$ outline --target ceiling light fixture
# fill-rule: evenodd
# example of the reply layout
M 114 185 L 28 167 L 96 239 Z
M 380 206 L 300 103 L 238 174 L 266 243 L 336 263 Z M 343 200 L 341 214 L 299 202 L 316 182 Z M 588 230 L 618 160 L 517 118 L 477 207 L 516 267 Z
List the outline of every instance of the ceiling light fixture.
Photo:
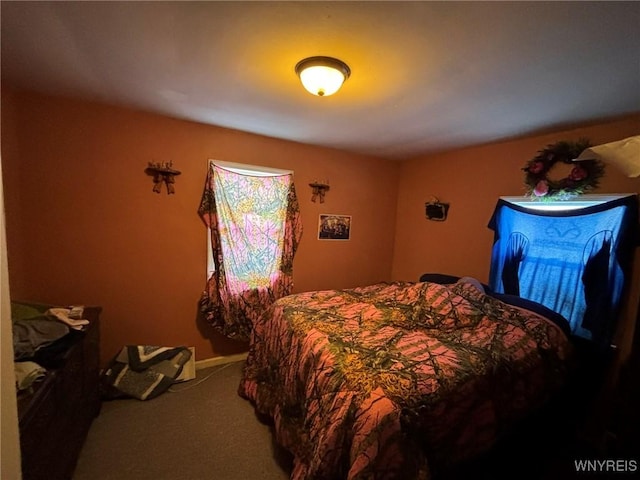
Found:
M 349 67 L 343 62 L 335 58 L 322 56 L 316 56 L 302 60 L 296 65 L 295 70 L 301 81 L 305 89 L 314 95 L 321 96 L 328 96 L 337 92 L 340 88 L 345 80 L 349 77 L 351 72 Z

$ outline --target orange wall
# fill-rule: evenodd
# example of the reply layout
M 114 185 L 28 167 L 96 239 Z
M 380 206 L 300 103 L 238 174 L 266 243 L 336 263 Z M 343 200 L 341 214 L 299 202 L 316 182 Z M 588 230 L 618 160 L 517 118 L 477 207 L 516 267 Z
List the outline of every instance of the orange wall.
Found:
M 487 226 L 499 197 L 521 195 L 525 193 L 522 167 L 542 149 L 558 141 L 588 138 L 594 146 L 640 134 L 640 114 L 606 123 L 443 153 L 416 158 L 401 164 L 398 191 L 398 203 L 393 270 L 393 280 L 417 280 L 423 272 L 435 272 L 473 276 L 484 281 L 488 281 L 493 233 Z M 591 193 L 627 193 L 640 191 L 640 178 L 626 178 L 614 167 L 608 166 L 598 188 Z M 429 221 L 425 217 L 425 203 L 433 197 L 450 204 L 448 219 L 444 222 Z
M 103 363 L 126 344 L 195 346 L 197 359 L 246 351 L 246 345 L 225 339 L 197 320 L 197 302 L 205 282 L 206 257 L 205 228 L 197 214 L 208 158 L 294 170 L 304 230 L 294 265 L 295 292 L 362 285 L 390 279 L 391 272 L 399 164 L 387 161 L 124 109 L 21 92 L 2 91 L 2 151 L 8 254 L 12 298 L 62 305 L 83 303 L 103 306 L 101 347 Z M 352 214 L 352 240 L 344 242 L 316 240 L 319 213 Z M 144 173 L 148 162 L 171 161 L 182 174 L 176 178 L 175 195 L 152 193 L 152 179 Z M 331 187 L 324 204 L 312 203 L 309 181 L 329 179 Z

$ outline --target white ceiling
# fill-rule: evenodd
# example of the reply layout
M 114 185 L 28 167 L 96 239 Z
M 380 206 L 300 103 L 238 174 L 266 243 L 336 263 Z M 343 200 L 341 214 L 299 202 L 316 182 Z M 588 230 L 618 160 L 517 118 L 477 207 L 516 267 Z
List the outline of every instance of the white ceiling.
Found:
M 524 135 L 543 130 L 640 111 L 640 2 L 116 2 L 1 2 L 1 52 L 2 82 L 15 87 L 109 103 L 290 140 L 395 159 Z M 305 92 L 294 72 L 294 65 L 303 58 L 317 55 L 334 56 L 348 63 L 353 73 L 337 95 L 320 99 Z

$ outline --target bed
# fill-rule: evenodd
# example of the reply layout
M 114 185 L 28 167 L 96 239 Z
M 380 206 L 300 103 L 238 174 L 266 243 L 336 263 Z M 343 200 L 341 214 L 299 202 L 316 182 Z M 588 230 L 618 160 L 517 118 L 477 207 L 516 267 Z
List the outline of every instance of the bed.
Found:
M 562 319 L 545 317 L 539 312 L 512 305 L 486 293 L 481 283 L 464 277 L 449 285 L 428 281 L 383 283 L 350 289 L 307 292 L 283 297 L 255 324 L 238 394 L 252 402 L 257 412 L 273 420 L 275 440 L 293 454 L 292 479 L 428 479 L 452 465 L 487 451 L 499 437 L 558 392 L 567 378 L 571 348 Z

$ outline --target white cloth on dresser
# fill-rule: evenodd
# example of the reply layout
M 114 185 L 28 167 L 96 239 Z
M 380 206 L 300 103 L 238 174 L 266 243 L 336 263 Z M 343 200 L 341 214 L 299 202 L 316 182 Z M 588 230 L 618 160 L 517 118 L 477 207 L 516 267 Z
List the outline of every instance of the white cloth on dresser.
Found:
M 81 330 L 84 326 L 89 324 L 88 320 L 80 318 L 75 318 L 75 311 L 72 316 L 72 309 L 64 308 L 51 308 L 47 310 L 46 314 L 54 316 L 58 320 L 66 324 L 70 327 L 77 330 Z

